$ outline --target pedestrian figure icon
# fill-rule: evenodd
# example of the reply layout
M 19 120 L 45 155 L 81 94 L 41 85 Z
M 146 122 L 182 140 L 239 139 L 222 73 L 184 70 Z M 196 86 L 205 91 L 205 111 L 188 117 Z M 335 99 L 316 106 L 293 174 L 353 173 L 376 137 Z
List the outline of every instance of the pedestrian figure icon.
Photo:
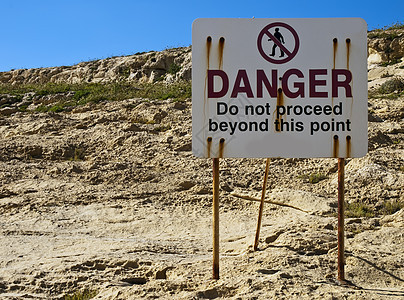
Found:
M 282 64 L 288 62 L 294 58 L 298 52 L 300 43 L 298 35 L 294 28 L 289 25 L 285 23 L 279 22 L 276 22 L 269 24 L 262 29 L 258 35 L 257 40 L 257 47 L 259 52 L 264 59 L 271 63 L 276 64 Z
M 279 31 L 279 28 L 276 28 L 275 31 L 274 36 L 279 42 L 283 44 L 285 43 L 284 39 L 282 35 Z M 278 46 L 275 40 L 272 49 L 272 53 L 268 56 L 275 56 L 275 51 Z M 284 57 L 284 52 L 281 47 L 279 47 L 281 54 L 279 57 Z M 271 41 L 271 39 L 268 39 L 268 41 Z

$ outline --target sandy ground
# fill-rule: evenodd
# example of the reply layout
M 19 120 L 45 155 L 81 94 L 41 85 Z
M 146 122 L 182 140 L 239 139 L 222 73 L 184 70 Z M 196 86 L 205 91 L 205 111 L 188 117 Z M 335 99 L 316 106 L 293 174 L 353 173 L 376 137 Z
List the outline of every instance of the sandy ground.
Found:
M 305 211 L 269 204 L 265 205 L 259 251 L 252 251 L 259 204 L 234 197 L 234 193 L 259 197 L 265 165 L 264 159 L 222 159 L 220 169 L 220 280 L 212 280 L 212 184 L 211 163 L 210 159 L 196 159 L 191 152 L 191 102 L 130 100 L 92 104 L 65 113 L 18 113 L 0 118 L 0 299 L 62 299 L 67 295 L 86 289 L 96 291 L 97 299 L 404 299 L 404 209 L 388 216 L 381 213 L 384 204 L 403 201 L 403 98 L 394 100 L 374 99 L 370 101 L 371 116 L 378 121 L 369 123 L 369 154 L 363 158 L 346 160 L 346 199 L 348 203 L 365 203 L 379 212 L 375 217 L 346 218 L 346 277 L 351 285 L 341 285 L 337 280 L 337 233 L 336 228 L 337 178 L 336 159 L 275 159 L 271 161 L 267 199 L 292 205 Z M 328 177 L 316 184 L 308 183 L 305 175 L 320 172 Z

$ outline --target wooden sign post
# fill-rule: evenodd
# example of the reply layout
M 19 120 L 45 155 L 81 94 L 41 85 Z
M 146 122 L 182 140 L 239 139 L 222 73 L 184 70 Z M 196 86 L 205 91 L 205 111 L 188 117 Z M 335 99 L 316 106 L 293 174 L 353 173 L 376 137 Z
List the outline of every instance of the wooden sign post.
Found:
M 213 158 L 213 279 L 219 279 L 219 158 Z
M 345 158 L 338 158 L 338 264 L 338 278 L 341 282 L 345 282 L 345 276 L 344 267 L 345 263 L 344 248 L 344 176 Z
M 254 244 L 254 251 L 257 251 L 258 249 L 259 237 L 262 219 L 263 210 L 265 199 L 266 190 L 267 184 L 268 175 L 269 171 L 270 160 L 271 159 L 267 158 L 266 163 L 264 178 L 263 183 L 261 198 L 261 202 L 260 203 L 258 219 L 256 233 Z

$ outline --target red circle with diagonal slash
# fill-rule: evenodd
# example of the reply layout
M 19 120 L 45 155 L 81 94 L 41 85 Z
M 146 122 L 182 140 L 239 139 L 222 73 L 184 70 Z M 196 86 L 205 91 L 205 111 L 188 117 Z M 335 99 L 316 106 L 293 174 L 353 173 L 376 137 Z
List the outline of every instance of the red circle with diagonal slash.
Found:
M 276 22 L 268 25 L 264 27 L 261 31 L 258 36 L 257 41 L 258 50 L 263 58 L 268 61 L 275 64 L 282 64 L 287 62 L 294 58 L 298 51 L 300 43 L 299 38 L 297 33 L 290 25 L 280 22 Z M 295 40 L 295 46 L 293 51 L 289 51 L 279 40 L 272 35 L 269 31 L 272 27 L 281 27 L 285 28 L 289 30 L 293 36 Z M 286 58 L 279 60 L 272 58 L 266 54 L 262 47 L 262 39 L 266 34 L 279 48 L 283 50 L 286 55 Z

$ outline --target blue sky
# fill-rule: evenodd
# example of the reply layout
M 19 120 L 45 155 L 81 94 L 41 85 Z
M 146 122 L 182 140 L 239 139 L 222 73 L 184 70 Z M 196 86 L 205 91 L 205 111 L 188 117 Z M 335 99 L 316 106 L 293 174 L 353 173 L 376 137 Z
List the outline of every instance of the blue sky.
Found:
M 1 40 L 0 55 L 0 72 L 12 69 L 71 65 L 84 61 L 108 57 L 133 54 L 139 52 L 191 45 L 191 26 L 194 19 L 202 17 L 269 18 L 343 17 L 361 17 L 368 23 L 369 29 L 381 27 L 404 20 L 404 0 L 377 1 L 373 0 L 365 1 L 326 1 L 294 1 L 257 1 L 253 0 L 245 1 L 234 0 L 230 1 L 210 0 L 194 1 L 156 0 L 140 1 L 118 0 L 0 0 L 0 14 L 1 18 L 0 31 Z

